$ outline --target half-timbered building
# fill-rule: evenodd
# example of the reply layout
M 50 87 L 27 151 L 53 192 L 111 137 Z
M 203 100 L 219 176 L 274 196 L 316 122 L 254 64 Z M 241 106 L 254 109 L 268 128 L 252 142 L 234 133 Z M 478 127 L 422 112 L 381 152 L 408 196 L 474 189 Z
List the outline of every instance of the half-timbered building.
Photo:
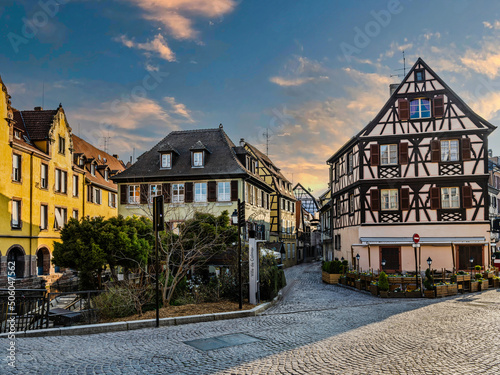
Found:
M 360 255 L 359 265 L 363 269 L 382 269 L 381 260 L 386 260 L 385 270 L 390 272 L 416 270 L 412 236 L 419 233 L 421 246 L 417 262 L 419 267 L 427 268 L 426 259 L 431 256 L 433 268 L 468 269 L 474 265 L 488 266 L 490 262 L 489 233 L 488 160 L 488 136 L 496 127 L 475 113 L 420 57 L 376 117 L 327 161 L 330 166 L 331 206 L 334 246 L 334 257 L 349 259 L 354 265 L 356 254 Z

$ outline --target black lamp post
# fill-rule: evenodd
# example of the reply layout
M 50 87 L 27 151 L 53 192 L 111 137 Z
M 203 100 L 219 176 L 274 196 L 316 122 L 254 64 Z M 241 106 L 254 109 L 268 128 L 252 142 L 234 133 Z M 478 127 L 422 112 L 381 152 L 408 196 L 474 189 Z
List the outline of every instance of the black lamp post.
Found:
M 237 225 L 238 233 L 238 264 L 239 296 L 239 309 L 242 309 L 242 270 L 241 265 L 242 261 L 241 256 L 241 226 L 239 222 L 238 221 L 240 205 L 240 201 L 238 198 L 238 209 L 235 209 L 231 216 L 232 223 L 233 225 Z
M 430 271 L 431 263 L 432 265 L 432 260 L 429 256 L 428 258 L 427 261 L 429 267 L 428 267 Z
M 473 273 L 474 268 L 473 267 L 474 258 L 472 257 L 469 259 L 471 266 L 471 280 L 473 280 L 473 277 L 472 276 L 474 276 Z
M 359 275 L 359 263 L 360 257 L 359 252 L 356 256 L 357 262 L 357 272 Z
M 382 259 L 381 263 L 382 267 L 382 271 L 386 272 L 385 271 L 386 260 L 384 259 Z

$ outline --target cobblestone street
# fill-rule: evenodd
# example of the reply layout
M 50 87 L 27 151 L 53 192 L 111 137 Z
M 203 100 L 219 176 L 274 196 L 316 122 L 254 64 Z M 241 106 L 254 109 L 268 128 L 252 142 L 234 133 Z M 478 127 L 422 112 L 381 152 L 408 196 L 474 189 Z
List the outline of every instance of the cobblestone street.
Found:
M 322 283 L 319 263 L 298 265 L 286 271 L 289 287 L 282 301 L 259 317 L 149 329 L 92 335 L 17 339 L 17 369 L 11 370 L 6 363 L 7 339 L 0 341 L 2 353 L 0 374 L 272 374 L 498 374 L 500 370 L 500 294 L 498 290 L 434 300 L 416 299 L 393 299 L 385 300 L 366 294 Z M 247 335 L 260 340 L 251 343 L 205 351 L 196 349 L 184 342 L 237 333 Z

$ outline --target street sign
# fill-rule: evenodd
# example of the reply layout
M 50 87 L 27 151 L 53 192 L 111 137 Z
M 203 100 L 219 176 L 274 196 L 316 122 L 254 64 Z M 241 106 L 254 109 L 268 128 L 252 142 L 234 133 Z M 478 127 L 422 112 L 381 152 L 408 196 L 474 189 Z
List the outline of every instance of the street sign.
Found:
M 413 236 L 413 240 L 415 244 L 418 244 L 420 240 L 420 236 L 419 235 L 415 233 Z

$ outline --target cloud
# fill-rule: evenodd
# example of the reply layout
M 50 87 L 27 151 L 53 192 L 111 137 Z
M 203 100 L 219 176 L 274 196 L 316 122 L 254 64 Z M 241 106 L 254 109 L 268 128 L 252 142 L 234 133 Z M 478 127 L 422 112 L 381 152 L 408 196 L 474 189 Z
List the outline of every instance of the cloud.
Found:
M 191 123 L 195 122 L 194 121 L 191 116 L 191 111 L 188 110 L 185 105 L 181 103 L 177 103 L 174 97 L 165 97 L 164 100 L 172 107 L 173 113 L 174 113 L 182 117 L 187 121 Z
M 194 28 L 192 19 L 197 17 L 208 18 L 219 18 L 233 11 L 236 6 L 236 1 L 232 0 L 135 0 L 127 0 L 140 8 L 144 11 L 144 18 L 162 23 L 166 28 L 171 36 L 177 39 L 183 40 L 190 39 L 188 40 L 198 39 L 200 33 Z
M 9 95 L 13 96 L 23 94 L 27 93 L 26 92 L 26 84 L 24 83 L 6 83 L 7 90 L 9 94 Z
M 494 23 L 493 24 L 489 22 L 485 21 L 484 20 L 483 24 L 485 28 L 492 29 L 500 29 L 500 21 L 494 21 Z
M 144 43 L 137 43 L 123 35 L 116 39 L 124 45 L 129 48 L 133 48 L 146 51 L 148 53 L 152 52 L 158 54 L 161 58 L 170 62 L 176 61 L 175 55 L 173 51 L 169 47 L 166 42 L 164 38 L 161 34 L 157 34 L 152 41 Z
M 293 56 L 284 66 L 281 70 L 280 75 L 271 77 L 270 76 L 269 81 L 283 87 L 290 87 L 301 86 L 308 83 L 312 83 L 329 80 L 328 71 L 320 62 L 301 56 Z
M 498 50 L 497 40 L 490 38 L 484 39 L 484 37 L 479 49 L 468 49 L 460 60 L 462 64 L 478 73 L 483 74 L 492 79 L 499 76 L 500 68 L 500 53 Z

